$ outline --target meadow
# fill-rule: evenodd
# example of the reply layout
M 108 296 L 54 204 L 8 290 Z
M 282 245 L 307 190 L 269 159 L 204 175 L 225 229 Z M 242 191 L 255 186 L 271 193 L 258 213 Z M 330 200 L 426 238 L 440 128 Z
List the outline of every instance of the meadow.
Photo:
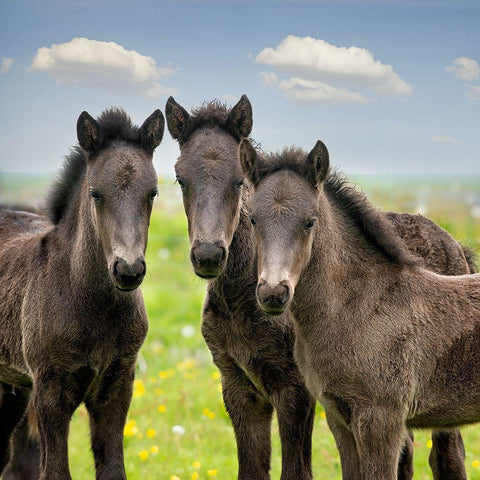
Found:
M 160 179 L 160 193 L 153 212 L 147 255 L 148 272 L 142 288 L 150 320 L 148 336 L 139 356 L 133 398 L 124 437 L 127 474 L 129 479 L 187 480 L 236 479 L 237 460 L 233 430 L 222 403 L 220 376 L 200 333 L 200 315 L 206 284 L 193 274 L 189 261 L 189 244 L 179 187 L 170 179 Z M 449 179 L 360 177 L 355 179 L 381 209 L 422 213 L 438 223 L 460 241 L 480 252 L 480 178 L 461 178 Z M 341 478 L 339 458 L 321 406 L 317 405 L 313 444 L 313 468 L 315 477 L 336 480 Z M 71 427 L 69 451 L 72 476 L 78 480 L 94 478 L 93 460 L 89 451 L 88 417 L 83 405 L 74 415 Z M 0 201 L 22 203 L 42 196 L 49 179 L 26 179 L 22 177 L 2 176 L 0 180 Z M 466 466 L 470 480 L 480 480 L 480 425 L 462 429 L 467 452 Z M 427 462 L 431 446 L 428 432 L 415 432 L 415 480 L 432 478 Z M 280 477 L 280 445 L 277 425 L 274 420 L 272 431 L 272 480 Z

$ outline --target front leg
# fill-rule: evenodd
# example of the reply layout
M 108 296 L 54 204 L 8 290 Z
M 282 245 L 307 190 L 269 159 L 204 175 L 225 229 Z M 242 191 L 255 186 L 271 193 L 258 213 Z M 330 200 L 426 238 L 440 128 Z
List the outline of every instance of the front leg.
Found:
M 123 441 L 123 434 L 128 411 L 132 396 L 134 376 L 134 362 L 119 360 L 108 367 L 92 388 L 85 400 L 86 406 L 90 416 L 90 422 L 92 449 L 94 455 L 96 471 L 96 479 L 101 480 L 125 480 L 126 476 L 124 464 Z
M 359 457 L 361 480 L 397 480 L 399 459 L 403 445 L 408 434 L 406 430 L 404 421 L 401 416 L 399 410 L 375 405 L 365 405 L 352 411 L 352 429 Z
M 297 368 L 293 364 L 288 371 L 298 373 L 292 379 L 285 375 L 282 382 L 283 387 L 271 395 L 277 412 L 282 451 L 282 467 L 281 480 L 312 480 L 311 455 L 311 443 L 314 417 L 315 413 L 315 399 L 307 392 Z
M 329 427 L 334 437 L 340 456 L 343 480 L 359 480 L 360 465 L 354 436 L 350 428 L 346 426 L 339 413 L 334 408 L 325 406 L 326 419 Z
M 273 406 L 258 390 L 251 382 L 240 368 L 231 360 L 227 361 L 223 360 L 218 365 L 221 371 L 224 403 L 233 425 L 237 445 L 238 467 L 238 480 L 269 480 L 271 449 L 270 437 L 271 433 L 271 423 L 273 412 Z
M 67 441 L 71 416 L 82 400 L 88 385 L 94 374 L 88 369 L 81 369 L 74 373 L 56 370 L 52 367 L 33 374 L 34 386 L 32 396 L 33 405 L 37 416 L 37 422 L 40 438 L 40 480 L 71 480 L 68 462 L 68 448 Z

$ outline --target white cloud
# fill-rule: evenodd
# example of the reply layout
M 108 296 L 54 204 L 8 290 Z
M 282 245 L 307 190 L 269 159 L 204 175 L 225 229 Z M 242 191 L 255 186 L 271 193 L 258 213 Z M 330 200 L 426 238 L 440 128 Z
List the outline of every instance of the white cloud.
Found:
M 457 139 L 451 136 L 440 136 L 436 135 L 438 136 L 432 136 L 430 139 L 430 141 L 436 143 L 440 143 L 444 144 L 447 143 L 452 144 L 456 144 L 460 143 Z
M 0 74 L 4 74 L 9 72 L 15 60 L 13 58 L 9 58 L 1 57 Z
M 289 35 L 275 48 L 264 48 L 255 58 L 256 63 L 268 65 L 280 71 L 313 81 L 327 82 L 339 87 L 365 88 L 380 94 L 410 96 L 412 92 L 412 87 L 398 76 L 391 66 L 374 59 L 373 53 L 365 49 L 356 47 L 338 47 L 330 44 L 324 40 L 311 37 L 300 37 Z
M 171 66 L 157 67 L 155 60 L 151 57 L 142 55 L 133 50 L 127 50 L 122 46 L 112 42 L 97 41 L 84 38 L 75 38 L 69 42 L 61 44 L 52 44 L 50 48 L 43 47 L 38 50 L 28 70 L 47 72 L 61 82 L 66 82 L 81 86 L 95 87 L 123 93 L 134 93 L 149 97 L 157 97 L 165 94 L 176 93 L 174 89 L 159 85 L 158 80 L 175 73 Z
M 445 70 L 452 73 L 455 77 L 460 79 L 466 81 L 470 82 L 476 80 L 480 75 L 480 67 L 479 63 L 475 60 L 467 57 L 459 57 L 454 59 L 451 65 L 447 66 Z
M 468 85 L 466 95 L 469 99 L 473 101 L 480 100 L 480 85 Z
M 372 102 L 370 98 L 355 92 L 345 89 L 336 88 L 322 82 L 313 80 L 306 80 L 297 77 L 293 77 L 288 80 L 283 80 L 279 78 L 272 72 L 261 72 L 259 75 L 264 84 L 273 86 L 278 89 L 284 92 L 288 99 L 301 104 L 309 104 L 313 103 L 332 104 L 349 103 L 362 104 Z

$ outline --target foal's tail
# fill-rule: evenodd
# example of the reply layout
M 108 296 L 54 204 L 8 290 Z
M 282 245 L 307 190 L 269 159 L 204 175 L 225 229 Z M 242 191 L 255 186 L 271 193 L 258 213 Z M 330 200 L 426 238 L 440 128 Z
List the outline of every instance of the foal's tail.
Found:
M 479 257 L 472 248 L 466 246 L 462 244 L 461 243 L 461 247 L 469 268 L 470 272 L 470 274 L 478 273 L 478 267 Z

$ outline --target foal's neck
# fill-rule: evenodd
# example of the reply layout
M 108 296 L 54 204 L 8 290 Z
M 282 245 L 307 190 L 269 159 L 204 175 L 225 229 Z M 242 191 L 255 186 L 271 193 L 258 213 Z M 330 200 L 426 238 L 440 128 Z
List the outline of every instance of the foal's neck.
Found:
M 84 181 L 64 218 L 57 226 L 57 234 L 62 240 L 63 250 L 62 254 L 69 260 L 71 282 L 79 288 L 84 288 L 110 291 L 114 292 L 114 288 L 109 277 L 107 265 L 100 238 L 97 233 L 92 205 L 88 187 Z

